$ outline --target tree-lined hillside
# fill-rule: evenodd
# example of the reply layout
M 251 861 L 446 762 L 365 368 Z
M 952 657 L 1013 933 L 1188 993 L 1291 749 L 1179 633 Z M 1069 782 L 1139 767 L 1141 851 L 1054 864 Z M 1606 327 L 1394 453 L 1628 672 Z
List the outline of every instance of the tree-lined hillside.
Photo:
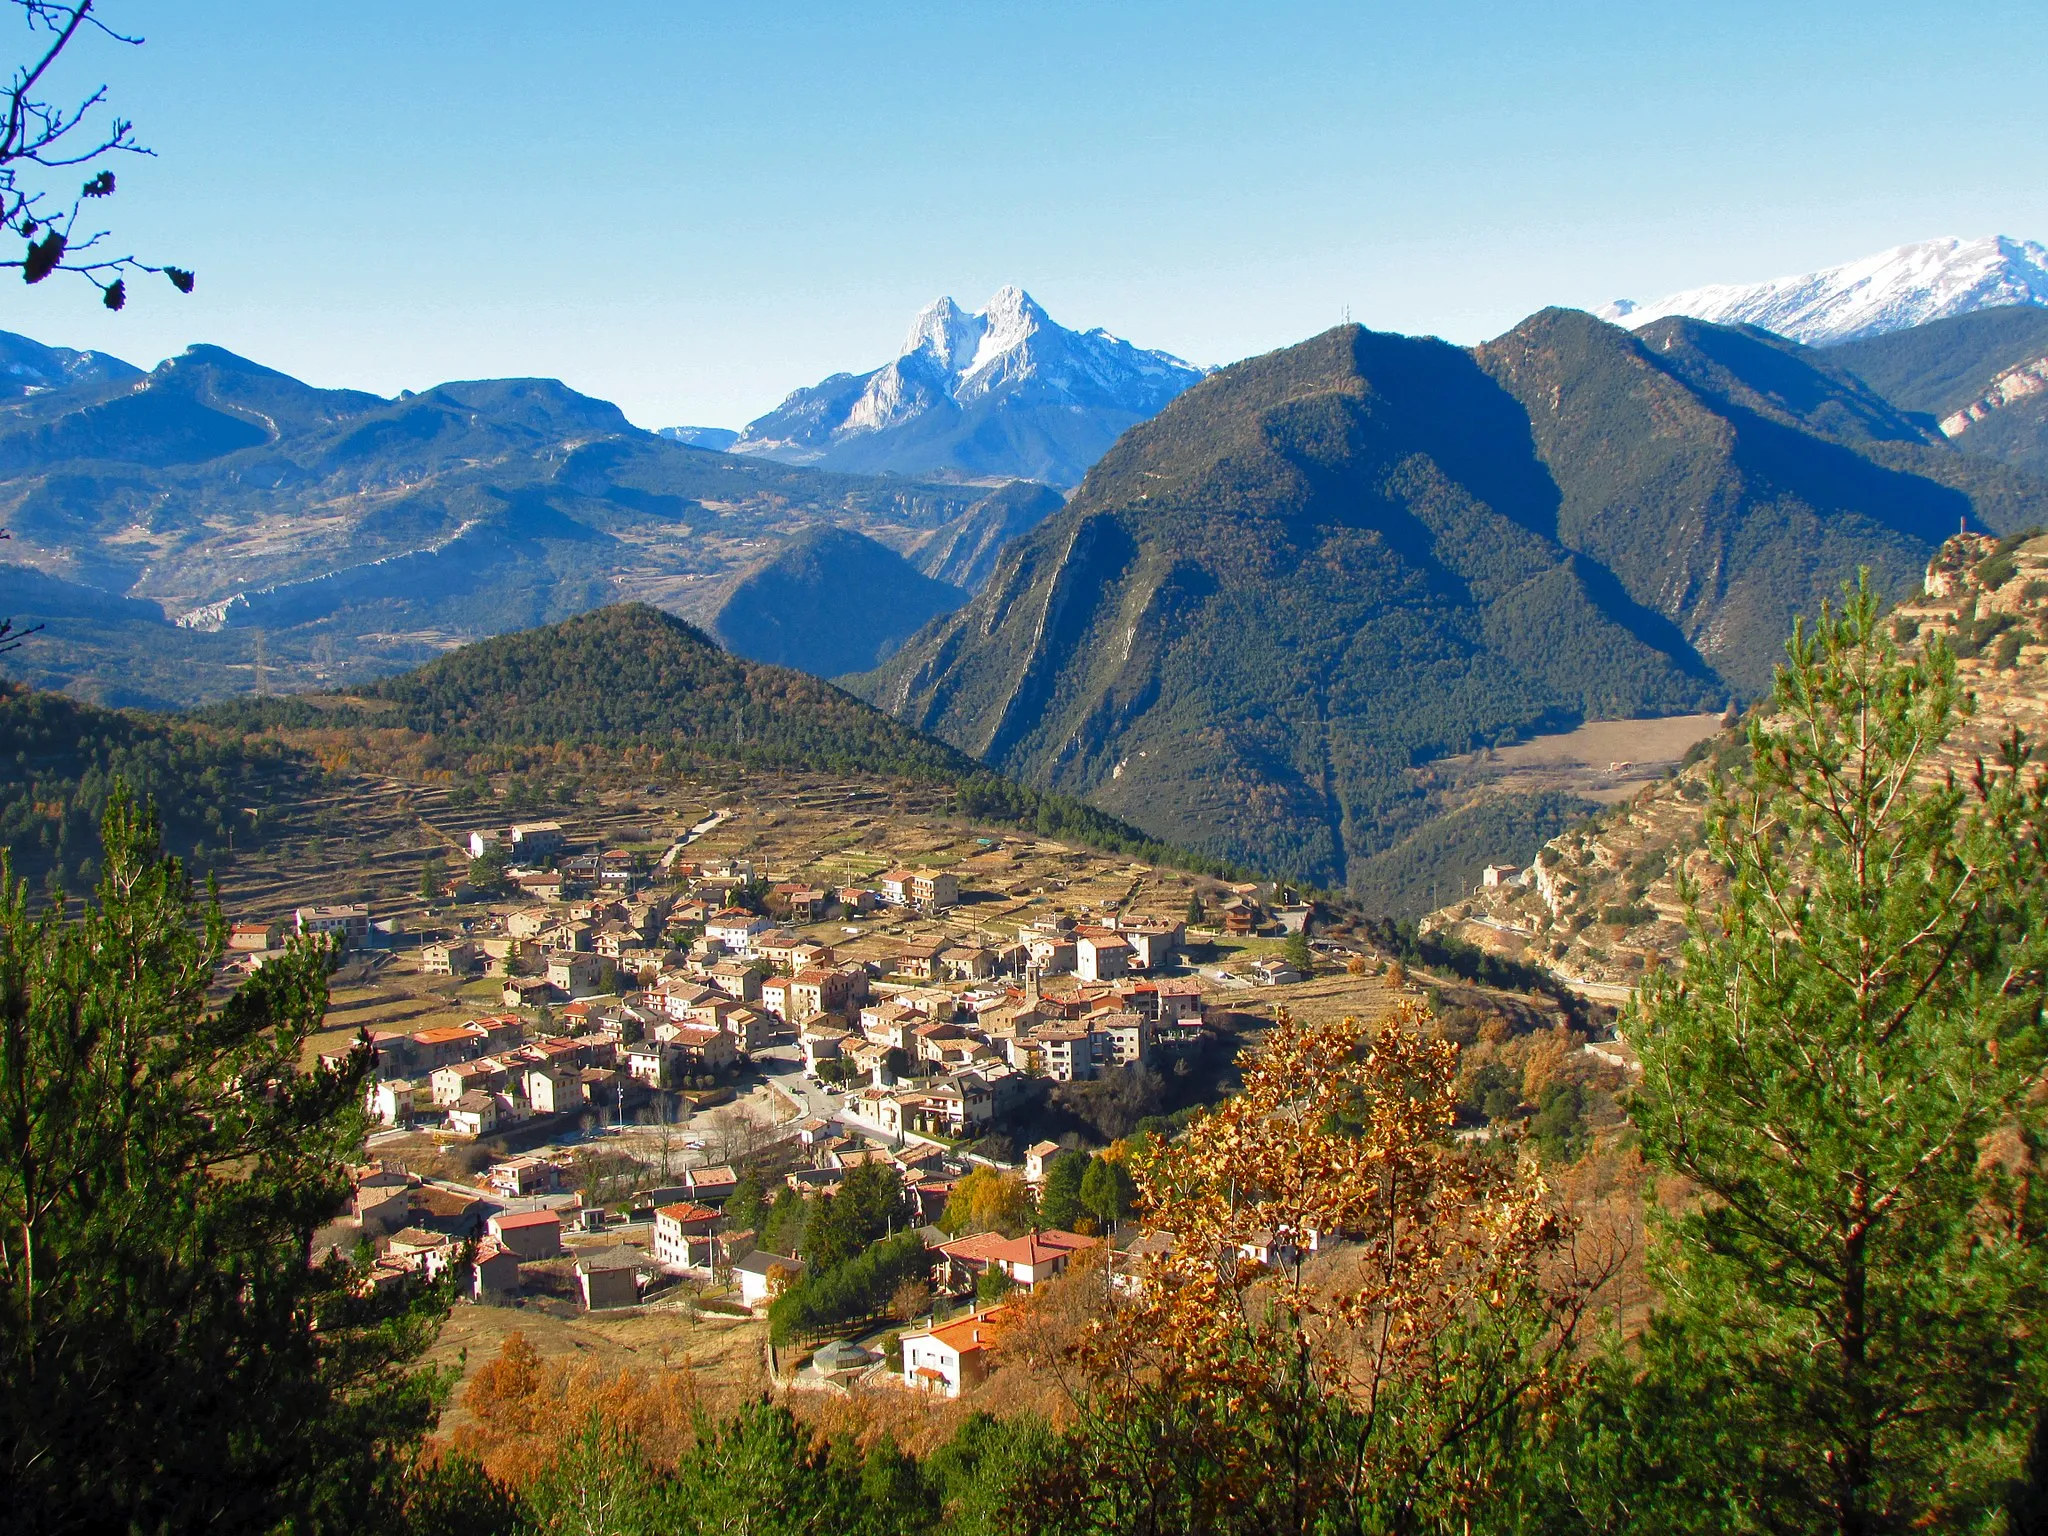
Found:
M 732 656 L 690 625 L 646 605 L 618 605 L 548 626 L 471 644 L 411 672 L 338 695 L 244 699 L 208 706 L 191 717 L 221 735 L 276 736 L 366 768 L 445 779 L 474 775 L 481 767 L 546 769 L 567 760 L 634 773 L 726 767 L 906 779 L 945 786 L 955 813 L 979 823 L 1012 827 L 1154 862 L 1223 874 L 1233 867 L 1168 843 L 1094 806 L 1014 782 L 817 677 Z
M 117 781 L 160 808 L 167 848 L 201 865 L 227 850 L 231 831 L 246 848 L 263 832 L 267 809 L 315 793 L 321 782 L 317 768 L 272 742 L 97 707 L 57 694 L 0 684 L 0 835 L 17 875 L 41 882 L 53 873 L 74 893 L 98 879 L 98 827 Z
M 1895 405 L 1943 431 L 1964 456 L 1983 462 L 2001 462 L 2048 477 L 2048 398 L 2040 384 L 2048 375 L 2048 307 L 2025 304 L 1985 309 L 1828 349 L 1830 360 L 1860 376 Z
M 972 761 L 813 676 L 732 656 L 692 626 L 647 605 L 625 603 L 549 626 L 478 642 L 401 676 L 364 686 L 358 696 L 396 706 L 379 720 L 440 737 L 452 745 L 566 743 L 669 745 L 688 753 L 761 767 L 952 779 L 976 771 Z

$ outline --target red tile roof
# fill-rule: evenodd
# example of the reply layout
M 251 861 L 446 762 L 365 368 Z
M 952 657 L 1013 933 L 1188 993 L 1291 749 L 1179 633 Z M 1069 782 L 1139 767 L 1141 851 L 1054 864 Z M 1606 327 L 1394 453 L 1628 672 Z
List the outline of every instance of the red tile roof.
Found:
M 1039 1232 L 1001 1242 L 987 1250 L 987 1257 L 991 1260 L 1035 1266 L 1054 1262 L 1079 1250 L 1097 1246 L 1098 1240 L 1064 1232 Z
M 998 1255 L 997 1250 L 1009 1240 L 994 1231 L 970 1235 L 941 1245 L 937 1250 L 950 1258 L 972 1263 L 992 1262 Z
M 491 1218 L 500 1231 L 561 1225 L 558 1213 L 552 1210 L 538 1210 L 524 1213 L 501 1213 Z
M 657 1217 L 666 1217 L 680 1224 L 687 1225 L 719 1220 L 719 1212 L 704 1205 L 692 1203 L 679 1203 L 658 1208 L 656 1212 Z
M 957 1351 L 962 1355 L 989 1347 L 994 1341 L 994 1330 L 989 1326 L 1008 1309 L 996 1307 L 984 1312 L 930 1330 L 926 1336 Z

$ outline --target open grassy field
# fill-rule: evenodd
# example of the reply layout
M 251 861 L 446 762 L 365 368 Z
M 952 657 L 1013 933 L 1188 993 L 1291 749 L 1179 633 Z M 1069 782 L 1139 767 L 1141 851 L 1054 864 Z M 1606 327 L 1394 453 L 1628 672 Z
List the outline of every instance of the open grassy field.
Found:
M 1538 737 L 1509 746 L 1447 759 L 1442 766 L 1465 781 L 1511 791 L 1560 790 L 1605 803 L 1625 800 L 1675 767 L 1693 745 L 1715 734 L 1722 722 L 1719 714 L 1694 715 L 1586 723 L 1572 732 Z

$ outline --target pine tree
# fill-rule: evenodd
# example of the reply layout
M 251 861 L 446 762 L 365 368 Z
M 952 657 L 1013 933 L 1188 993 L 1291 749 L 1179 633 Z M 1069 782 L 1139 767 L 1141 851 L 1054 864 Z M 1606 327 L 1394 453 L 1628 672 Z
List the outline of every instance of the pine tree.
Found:
M 1084 1153 L 1068 1151 L 1059 1154 L 1046 1171 L 1044 1185 L 1039 1197 L 1038 1212 L 1040 1225 L 1057 1230 L 1070 1230 L 1074 1222 L 1084 1214 L 1081 1192 L 1084 1178 L 1091 1166 L 1091 1160 Z
M 440 1379 L 411 1369 L 447 1308 L 446 1288 L 387 1299 L 368 1295 L 349 1260 L 310 1253 L 312 1234 L 343 1206 L 365 1126 L 361 1103 L 371 1063 L 367 1042 L 337 1068 L 301 1066 L 304 1044 L 326 1012 L 328 951 L 306 944 L 264 967 L 217 1006 L 209 996 L 226 943 L 219 904 L 196 901 L 179 861 L 162 855 L 158 819 L 116 788 L 103 819 L 103 878 L 80 916 L 30 915 L 24 889 L 0 860 L 0 1373 L 0 1449 L 11 1524 L 23 1529 L 333 1529 L 399 1498 L 402 1455 L 432 1425 Z
M 1645 1068 L 1634 1111 L 1650 1158 L 1699 1192 L 1664 1231 L 1657 1275 L 1670 1309 L 1649 1340 L 1650 1386 L 1695 1415 L 1673 1428 L 1681 1501 L 1715 1489 L 1759 1529 L 1851 1532 L 1962 1526 L 1993 1502 L 2025 1453 L 2035 1394 L 2028 1356 L 2042 1325 L 2041 1198 L 2029 1176 L 2042 1141 L 2043 1007 L 2048 984 L 2044 780 L 2018 737 L 1961 783 L 1937 767 L 1937 750 L 1971 707 L 1939 642 L 1915 660 L 1896 654 L 1867 587 L 1790 643 L 1771 711 L 1750 727 L 1750 766 L 1718 789 L 1708 817 L 1707 851 L 1732 877 L 1716 911 L 1693 910 L 1683 972 L 1647 982 L 1626 1028 Z
M 1305 932 L 1296 932 L 1289 935 L 1284 944 L 1283 955 L 1287 962 L 1305 977 L 1312 975 L 1314 958 L 1308 937 Z
M 1094 1215 L 1106 1232 L 1118 1223 L 1129 1218 L 1135 1208 L 1137 1191 L 1132 1175 L 1121 1160 L 1104 1156 L 1093 1159 L 1087 1166 L 1077 1191 L 1081 1205 Z
M 759 1177 L 749 1171 L 740 1177 L 724 1208 L 724 1230 L 731 1232 L 745 1231 L 760 1234 L 767 1211 L 764 1187 Z

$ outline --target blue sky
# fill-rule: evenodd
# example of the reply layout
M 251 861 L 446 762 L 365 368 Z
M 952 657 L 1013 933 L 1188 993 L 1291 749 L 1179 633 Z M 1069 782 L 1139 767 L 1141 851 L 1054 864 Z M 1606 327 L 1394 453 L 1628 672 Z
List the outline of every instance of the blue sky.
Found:
M 110 214 L 122 243 L 200 272 L 192 298 L 149 281 L 120 316 L 56 282 L 10 292 L 0 327 L 152 363 L 194 341 L 213 341 L 316 383 L 392 391 L 452 378 L 539 373 L 618 402 L 640 424 L 742 424 L 799 384 L 887 360 L 920 305 L 943 291 L 976 308 L 1004 281 L 1023 284 L 1057 317 L 1213 364 L 1287 344 L 1351 316 L 1374 326 L 1477 341 L 1539 307 L 1791 273 L 1933 234 L 2048 236 L 2048 122 L 2038 110 L 2048 39 L 2037 5 L 1659 4 L 1101 4 L 538 4 L 526 0 L 251 4 L 246 0 L 101 0 L 107 17 L 147 36 L 145 48 L 81 47 L 61 85 L 107 84 L 159 159 L 126 164 Z

